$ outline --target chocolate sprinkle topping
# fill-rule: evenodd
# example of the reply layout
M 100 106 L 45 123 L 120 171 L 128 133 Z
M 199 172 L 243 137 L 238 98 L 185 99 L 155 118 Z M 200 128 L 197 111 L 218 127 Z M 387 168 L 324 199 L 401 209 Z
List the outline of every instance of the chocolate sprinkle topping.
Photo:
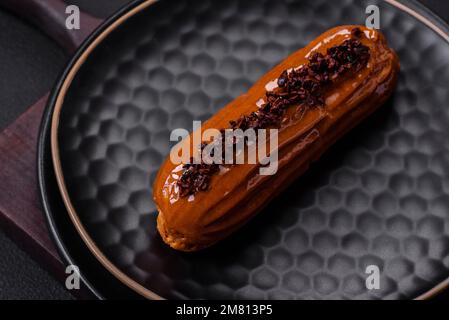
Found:
M 258 110 L 248 115 L 243 115 L 235 121 L 230 121 L 230 128 L 234 130 L 239 129 L 244 131 L 251 128 L 255 130 L 280 127 L 288 107 L 295 105 L 299 105 L 304 108 L 324 107 L 323 95 L 326 88 L 333 83 L 343 74 L 350 70 L 357 72 L 366 66 L 370 57 L 369 48 L 361 43 L 360 39 L 364 33 L 358 28 L 354 28 L 351 33 L 351 38 L 345 41 L 340 45 L 334 46 L 328 49 L 326 55 L 316 52 L 309 57 L 309 63 L 299 68 L 284 71 L 277 80 L 278 87 L 271 91 L 266 91 L 266 98 Z M 183 165 L 183 173 L 177 183 L 181 197 L 189 196 L 201 191 L 207 190 L 212 176 L 220 171 L 219 164 L 194 164 L 192 159 L 190 164 Z M 225 135 L 222 129 L 222 138 L 224 143 Z M 201 150 L 207 145 L 203 144 Z

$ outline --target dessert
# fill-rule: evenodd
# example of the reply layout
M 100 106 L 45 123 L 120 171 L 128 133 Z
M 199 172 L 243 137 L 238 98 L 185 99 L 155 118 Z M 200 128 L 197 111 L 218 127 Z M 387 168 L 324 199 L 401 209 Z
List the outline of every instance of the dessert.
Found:
M 396 54 L 388 46 L 384 37 L 379 31 L 360 26 L 340 26 L 327 31 L 304 48 L 294 53 L 266 74 L 245 94 L 234 100 L 214 115 L 198 130 L 202 132 L 208 129 L 278 129 L 277 139 L 278 171 L 270 176 L 260 174 L 261 163 L 225 164 L 191 162 L 182 164 L 174 163 L 168 158 L 161 167 L 154 183 L 153 196 L 159 212 L 157 228 L 164 241 L 173 248 L 182 251 L 197 251 L 208 247 L 230 235 L 253 217 L 271 200 L 296 179 L 337 140 L 383 104 L 393 92 L 399 70 L 399 62 Z M 179 143 L 190 145 L 194 133 Z M 201 141 L 201 146 L 196 147 L 202 150 L 212 141 Z

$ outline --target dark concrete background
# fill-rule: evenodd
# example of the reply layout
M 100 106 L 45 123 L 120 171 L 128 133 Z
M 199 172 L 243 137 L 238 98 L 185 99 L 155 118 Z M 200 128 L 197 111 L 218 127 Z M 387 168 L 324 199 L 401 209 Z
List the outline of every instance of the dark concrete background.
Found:
M 53 41 L 42 34 L 34 27 L 7 12 L 0 11 L 0 84 L 0 130 L 4 128 L 21 114 L 30 105 L 49 90 L 68 58 L 64 53 Z M 0 231 L 0 299 L 73 299 L 70 294 L 64 287 L 20 249 Z M 79 5 L 81 9 L 100 17 L 106 17 L 131 0 L 66 0 L 72 4 Z M 436 12 L 443 18 L 449 21 L 449 0 L 419 0 Z

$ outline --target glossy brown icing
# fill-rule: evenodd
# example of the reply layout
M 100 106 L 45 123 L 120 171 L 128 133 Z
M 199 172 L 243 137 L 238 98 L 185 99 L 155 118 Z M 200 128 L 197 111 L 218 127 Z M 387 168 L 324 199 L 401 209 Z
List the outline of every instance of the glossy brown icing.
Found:
M 255 215 L 274 197 L 305 171 L 328 147 L 377 108 L 384 103 L 394 89 L 399 69 L 398 57 L 387 45 L 384 37 L 380 32 L 360 26 L 342 26 L 327 31 L 304 48 L 291 55 L 261 78 L 247 93 L 236 99 L 218 112 L 202 126 L 202 130 L 227 128 L 230 121 L 237 119 L 242 115 L 257 111 L 260 100 L 265 98 L 266 91 L 276 89 L 278 77 L 283 71 L 300 67 L 307 64 L 311 55 L 317 52 L 325 54 L 329 48 L 338 45 L 351 38 L 351 33 L 356 27 L 363 31 L 359 41 L 370 49 L 370 57 L 366 66 L 359 71 L 348 74 L 328 88 L 323 96 L 325 106 L 317 108 L 308 108 L 299 117 L 294 106 L 287 111 L 285 120 L 279 131 L 279 171 L 273 176 L 259 176 L 259 165 L 253 164 L 233 165 L 212 177 L 208 190 L 186 197 L 180 197 L 176 183 L 182 171 L 182 165 L 173 164 L 168 158 L 162 166 L 154 184 L 154 199 L 159 211 L 158 222 L 158 229 L 165 242 L 175 249 L 185 251 L 196 251 L 207 247 L 226 237 L 240 227 Z M 180 143 L 190 143 L 189 138 Z

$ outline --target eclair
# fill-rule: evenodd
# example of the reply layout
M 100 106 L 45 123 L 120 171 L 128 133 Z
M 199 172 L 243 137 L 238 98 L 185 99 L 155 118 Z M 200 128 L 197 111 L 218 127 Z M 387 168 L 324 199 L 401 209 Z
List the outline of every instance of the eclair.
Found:
M 179 142 L 178 147 L 186 146 L 185 150 L 202 150 L 215 141 L 199 141 L 199 146 L 192 145 L 194 135 L 213 128 L 222 133 L 226 130 L 276 130 L 277 170 L 271 174 L 261 174 L 261 169 L 267 165 L 260 162 L 234 164 L 226 161 L 219 164 L 191 158 L 183 163 L 173 162 L 171 157 L 167 158 L 160 168 L 153 186 L 153 197 L 158 210 L 157 227 L 163 241 L 176 250 L 191 252 L 209 247 L 230 235 L 250 220 L 275 197 L 300 176 L 335 142 L 377 109 L 390 97 L 395 87 L 400 67 L 397 55 L 388 45 L 380 31 L 360 26 L 340 26 L 325 32 L 307 46 L 291 55 L 258 80 L 250 90 L 221 109 L 199 128 Z

